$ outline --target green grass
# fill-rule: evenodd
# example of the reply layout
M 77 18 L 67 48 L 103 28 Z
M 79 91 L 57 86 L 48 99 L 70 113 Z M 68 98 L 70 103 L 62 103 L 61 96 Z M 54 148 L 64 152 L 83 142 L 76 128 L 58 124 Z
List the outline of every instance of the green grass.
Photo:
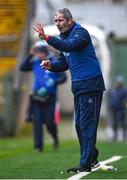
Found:
M 43 153 L 35 153 L 32 149 L 32 142 L 31 138 L 14 138 L 12 139 L 1 139 L 0 142 L 0 178 L 20 179 L 37 179 L 35 178 L 44 179 L 66 179 L 71 175 L 66 173 L 66 169 L 75 165 L 78 164 L 79 156 L 79 149 L 78 142 L 74 140 L 64 141 L 61 142 L 60 148 L 58 151 L 54 151 L 51 144 L 45 144 L 45 148 Z M 109 179 L 118 179 L 127 178 L 127 143 L 99 142 L 98 147 L 100 150 L 100 160 L 104 160 L 114 155 L 122 155 L 124 158 L 119 161 L 112 163 L 118 170 L 115 172 L 103 172 L 99 170 L 87 176 L 87 179 L 104 179 L 102 178 Z M 63 174 L 59 173 L 63 170 Z

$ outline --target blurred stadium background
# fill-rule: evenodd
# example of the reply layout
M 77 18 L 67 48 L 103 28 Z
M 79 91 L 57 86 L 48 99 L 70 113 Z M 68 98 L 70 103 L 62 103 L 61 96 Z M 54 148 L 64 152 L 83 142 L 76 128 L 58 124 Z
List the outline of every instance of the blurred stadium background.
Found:
M 28 55 L 31 44 L 37 39 L 32 30 L 32 26 L 38 22 L 39 22 L 46 26 L 54 23 L 53 16 L 54 12 L 59 8 L 66 7 L 71 10 L 75 20 L 80 23 L 91 25 L 101 29 L 103 31 L 110 56 L 110 71 L 108 75 L 108 82 L 107 89 L 109 89 L 112 82 L 117 75 L 122 75 L 125 79 L 127 84 L 127 71 L 126 73 L 127 65 L 127 25 L 126 21 L 127 17 L 127 0 L 58 0 L 60 1 L 52 0 L 0 0 L 0 137 L 21 136 L 31 135 L 31 125 L 24 122 L 24 118 L 27 104 L 27 99 L 31 83 L 31 74 L 24 75 L 19 72 L 19 65 L 24 59 Z M 68 76 L 68 81 L 59 88 L 59 99 L 61 107 L 62 116 L 59 126 L 60 139 L 73 139 L 75 135 L 73 123 L 73 105 L 72 96 L 70 90 L 70 80 Z M 110 118 L 106 109 L 106 103 L 102 111 L 105 111 L 104 116 L 101 116 L 102 121 L 101 121 L 98 133 L 98 138 L 102 140 L 110 140 L 112 134 Z M 99 46 L 99 43 L 94 45 Z M 96 50 L 100 48 L 96 48 Z

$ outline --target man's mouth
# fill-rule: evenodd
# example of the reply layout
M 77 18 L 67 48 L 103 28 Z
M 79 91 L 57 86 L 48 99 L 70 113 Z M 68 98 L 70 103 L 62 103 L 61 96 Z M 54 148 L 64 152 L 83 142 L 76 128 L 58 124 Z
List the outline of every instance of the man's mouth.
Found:
M 60 30 L 62 30 L 62 27 L 56 27 Z

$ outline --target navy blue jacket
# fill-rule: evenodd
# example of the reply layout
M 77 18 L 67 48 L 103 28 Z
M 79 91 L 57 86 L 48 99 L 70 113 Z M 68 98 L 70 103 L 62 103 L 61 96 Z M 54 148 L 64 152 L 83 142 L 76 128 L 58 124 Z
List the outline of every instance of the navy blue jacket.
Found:
M 58 72 L 60 70 L 64 70 L 68 68 L 70 69 L 72 81 L 83 80 L 90 79 L 97 76 L 101 74 L 101 70 L 100 67 L 98 60 L 95 54 L 94 47 L 93 47 L 91 39 L 87 30 L 80 26 L 80 25 L 75 23 L 72 27 L 70 31 L 66 34 L 60 34 L 61 40 L 56 38 L 57 37 L 51 37 L 51 39 L 47 42 L 55 48 L 65 53 L 60 53 L 60 57 L 59 60 L 63 62 L 60 67 L 60 63 L 59 65 L 59 69 L 57 65 L 57 68 L 55 63 L 52 63 L 53 68 L 57 69 Z
M 36 57 L 33 57 L 31 54 L 20 66 L 20 70 L 23 71 L 33 71 L 34 75 L 34 79 L 32 87 L 32 91 L 36 91 L 43 87 L 44 88 L 45 88 L 48 93 L 51 94 L 55 94 L 56 92 L 56 85 L 62 83 L 66 81 L 66 77 L 64 73 L 57 73 L 51 72 L 47 70 L 42 69 L 40 66 L 41 60 Z M 50 61 L 56 60 L 52 57 L 51 56 Z
M 80 91 L 85 92 L 98 90 L 103 91 L 105 88 L 103 79 L 102 74 L 98 60 L 96 56 L 92 42 L 89 34 L 88 31 L 78 24 L 74 22 L 74 24 L 68 32 L 63 34 L 61 32 L 60 36 L 61 40 L 55 37 L 51 37 L 48 42 L 48 44 L 52 46 L 58 50 L 60 50 L 58 61 L 52 61 L 52 71 L 57 72 L 64 71 L 68 69 L 70 69 L 71 76 L 72 82 L 72 91 L 75 95 L 75 93 L 80 93 Z M 79 84 L 79 80 L 80 82 L 80 87 Z

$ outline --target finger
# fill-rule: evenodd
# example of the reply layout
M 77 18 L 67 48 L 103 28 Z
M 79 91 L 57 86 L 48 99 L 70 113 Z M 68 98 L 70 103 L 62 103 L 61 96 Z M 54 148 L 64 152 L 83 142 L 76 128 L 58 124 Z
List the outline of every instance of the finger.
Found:
M 44 32 L 42 24 L 38 23 L 37 22 L 38 28 L 43 34 Z
M 41 28 L 42 28 L 42 26 L 39 22 L 38 24 L 38 27 Z
M 43 31 L 43 27 L 40 23 L 39 26 L 38 24 L 39 28 Z
M 37 23 L 37 26 L 40 31 L 43 29 L 41 28 L 39 23 Z
M 37 23 L 38 30 L 39 30 L 43 32 L 43 29 L 41 24 Z
M 35 27 L 33 27 L 34 30 L 39 33 L 40 31 Z
M 49 62 L 48 60 L 42 60 L 41 64 L 39 65 L 42 66 L 47 66 Z
M 40 66 L 44 66 L 45 65 L 45 61 L 42 61 L 40 65 Z
M 35 24 L 38 26 L 36 27 L 39 27 L 39 23 Z
M 46 66 L 44 65 L 39 66 L 43 69 L 46 69 Z
M 39 23 L 36 24 L 36 25 L 39 30 Z

